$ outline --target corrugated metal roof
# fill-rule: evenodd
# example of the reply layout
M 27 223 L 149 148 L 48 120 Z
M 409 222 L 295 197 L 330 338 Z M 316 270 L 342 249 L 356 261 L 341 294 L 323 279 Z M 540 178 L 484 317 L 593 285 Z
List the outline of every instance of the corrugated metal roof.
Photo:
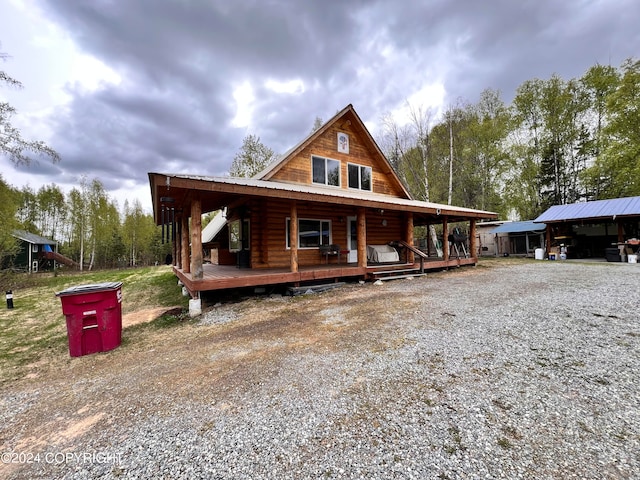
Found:
M 551 207 L 537 218 L 533 221 L 538 223 L 563 222 L 561 221 L 588 219 L 614 219 L 615 217 L 630 216 L 640 216 L 640 196 L 579 203 L 564 205 L 557 205 Z
M 320 197 L 329 197 L 370 201 L 397 207 L 440 210 L 444 213 L 463 216 L 467 214 L 484 216 L 488 218 L 495 217 L 496 213 L 492 212 L 429 202 L 407 199 L 358 190 L 347 190 L 336 187 L 332 187 L 261 180 L 254 178 L 228 177 L 220 177 L 186 174 L 169 174 L 152 172 L 148 175 L 156 175 L 171 178 L 177 178 L 222 184 L 261 188 L 277 191 L 302 193 L 314 195 Z
M 27 232 L 23 230 L 13 230 L 13 236 L 17 238 L 27 242 L 31 244 L 42 245 L 56 245 L 57 242 L 38 235 Z
M 226 224 L 226 219 L 225 215 L 221 212 L 219 212 L 202 231 L 202 243 L 205 244 L 211 242 L 219 232 L 223 229 Z
M 521 221 L 519 222 L 507 222 L 495 228 L 489 232 L 493 234 L 500 233 L 513 233 L 536 232 L 543 232 L 547 225 L 539 223 L 534 223 L 534 221 Z

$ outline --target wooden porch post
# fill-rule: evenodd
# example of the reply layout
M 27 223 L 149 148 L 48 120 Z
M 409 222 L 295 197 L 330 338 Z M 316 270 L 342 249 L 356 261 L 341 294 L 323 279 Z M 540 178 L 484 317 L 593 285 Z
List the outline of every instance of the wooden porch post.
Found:
M 474 258 L 480 257 L 477 250 L 476 227 L 476 220 L 471 218 L 470 223 L 470 230 L 469 234 L 470 240 L 470 257 Z
M 618 221 L 617 223 L 618 231 L 617 229 L 618 237 L 618 243 L 624 243 L 624 230 L 623 225 L 621 221 Z
M 202 224 L 201 219 L 202 213 L 201 202 L 199 198 L 194 198 L 191 204 L 191 268 L 192 278 L 195 280 L 201 280 L 203 277 L 203 263 L 202 240 Z
M 191 269 L 190 268 L 189 245 L 189 218 L 185 211 L 181 218 L 181 241 L 180 239 L 181 249 L 180 262 L 179 268 L 183 268 L 182 269 L 184 273 L 190 273 Z
M 449 260 L 449 247 L 448 234 L 449 236 L 448 227 L 448 217 L 444 216 L 446 217 L 443 217 L 443 259 L 445 262 Z
M 431 244 L 430 225 L 431 224 L 427 223 L 426 228 L 426 244 L 427 256 L 430 256 L 431 254 Z
M 547 224 L 545 229 L 546 243 L 545 247 L 545 251 L 547 255 L 548 256 L 551 246 L 551 225 Z
M 357 242 L 358 262 L 358 266 L 361 267 L 366 268 L 367 264 L 366 237 L 366 213 L 364 208 L 359 208 L 357 212 Z
M 290 221 L 290 266 L 291 272 L 298 272 L 298 245 L 297 247 L 298 239 L 298 224 L 297 203 L 294 199 L 291 204 Z
M 412 212 L 407 212 L 406 217 L 405 232 L 405 236 L 404 241 L 413 247 L 414 241 L 414 217 Z M 407 263 L 414 263 L 415 259 L 414 253 L 408 250 L 407 255 Z
M 175 266 L 178 264 L 178 252 L 177 237 L 175 236 L 175 232 L 172 232 L 172 236 L 171 240 L 172 250 L 171 254 L 172 256 L 172 265 Z M 172 228 L 175 228 L 176 223 L 173 223 Z
M 181 228 L 182 216 L 177 216 L 175 224 L 176 228 L 176 233 L 174 234 L 173 257 L 173 265 L 177 267 L 177 268 L 181 268 L 182 260 L 181 262 L 182 246 Z

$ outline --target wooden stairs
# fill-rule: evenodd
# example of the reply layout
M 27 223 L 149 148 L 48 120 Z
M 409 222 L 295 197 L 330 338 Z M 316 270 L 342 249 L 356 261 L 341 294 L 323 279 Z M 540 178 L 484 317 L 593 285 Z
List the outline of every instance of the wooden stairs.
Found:
M 396 269 L 381 271 L 372 272 L 371 276 L 372 280 L 378 280 L 383 281 L 400 279 L 413 278 L 417 277 L 426 276 L 426 272 L 420 272 L 419 268 L 408 268 L 404 269 Z
M 389 244 L 395 248 L 405 249 L 407 257 L 409 252 L 412 252 L 419 259 L 420 263 L 419 267 L 414 266 L 403 268 L 390 268 L 389 270 L 377 271 L 371 273 L 372 280 L 378 280 L 383 281 L 399 279 L 414 278 L 426 276 L 424 269 L 424 260 L 428 258 L 427 254 L 407 243 L 403 241 L 396 241 Z M 411 264 L 407 261 L 406 266 Z

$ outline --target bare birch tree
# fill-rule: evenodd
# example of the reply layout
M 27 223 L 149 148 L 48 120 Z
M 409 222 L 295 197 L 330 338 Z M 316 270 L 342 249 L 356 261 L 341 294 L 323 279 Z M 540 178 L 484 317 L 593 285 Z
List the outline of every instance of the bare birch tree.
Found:
M 400 176 L 404 180 L 413 196 L 426 202 L 430 202 L 429 173 L 429 152 L 430 132 L 434 114 L 433 109 L 413 106 L 407 102 L 407 107 L 409 119 L 409 123 L 401 127 L 391 114 L 386 114 L 383 118 L 385 145 L 392 164 Z M 429 235 L 433 244 L 436 248 L 438 256 L 442 256 L 442 251 L 439 245 L 434 225 L 429 225 Z
M 20 131 L 11 122 L 12 117 L 16 114 L 16 110 L 8 102 L 0 101 L 0 154 L 6 155 L 13 164 L 18 165 L 28 165 L 33 161 L 29 153 L 39 155 L 47 156 L 55 163 L 60 160 L 59 154 L 53 149 L 41 141 L 27 140 L 22 137 Z M 13 78 L 4 71 L 0 70 L 0 83 L 13 88 L 19 89 L 23 88 L 23 84 L 19 81 Z M 0 60 L 5 61 L 10 57 L 7 53 L 0 52 Z

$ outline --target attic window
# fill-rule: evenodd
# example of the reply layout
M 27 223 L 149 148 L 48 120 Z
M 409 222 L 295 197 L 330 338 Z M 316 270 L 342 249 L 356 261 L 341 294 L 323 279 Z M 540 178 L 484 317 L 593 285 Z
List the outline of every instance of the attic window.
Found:
M 312 156 L 312 179 L 313 183 L 334 186 L 340 186 L 340 162 L 336 160 L 326 158 L 317 156 Z
M 337 136 L 338 148 L 337 147 L 338 152 L 342 153 L 349 154 L 349 135 L 345 133 L 341 132 L 338 132 Z
M 372 169 L 371 167 L 353 164 L 348 164 L 348 184 L 349 188 L 370 191 L 372 190 Z

